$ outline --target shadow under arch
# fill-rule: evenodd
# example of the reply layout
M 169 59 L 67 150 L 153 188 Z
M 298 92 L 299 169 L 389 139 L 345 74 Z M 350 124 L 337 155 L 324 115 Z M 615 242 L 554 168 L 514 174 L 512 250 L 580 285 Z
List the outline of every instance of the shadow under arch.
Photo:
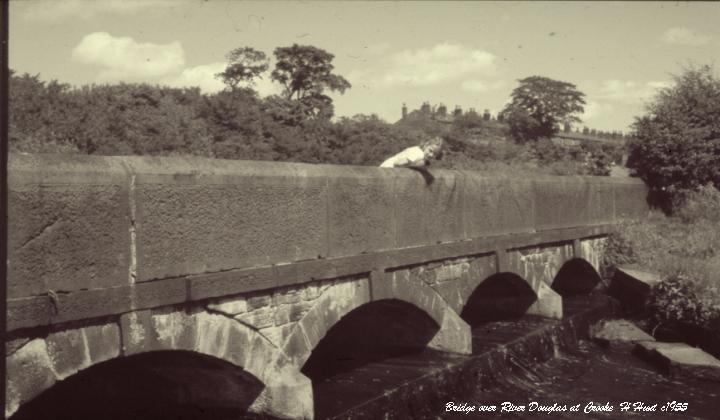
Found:
M 477 286 L 468 299 L 461 313 L 461 318 L 466 321 L 469 325 L 474 326 L 484 323 L 518 318 L 522 317 L 537 300 L 537 295 L 530 285 L 521 277 L 515 273 L 505 272 L 495 274 L 487 278 Z
M 152 420 L 171 419 L 175 420 L 192 419 L 260 418 L 256 414 L 246 412 L 265 387 L 259 379 L 238 366 L 218 358 L 191 351 L 170 350 L 149 352 L 113 359 L 93 365 L 57 383 L 30 401 L 24 403 L 11 418 L 12 420 L 39 419 L 76 419 L 80 420 L 111 419 L 145 419 Z
M 351 370 L 366 364 L 394 357 L 422 352 L 441 327 L 425 312 L 414 305 L 397 299 L 383 299 L 364 304 L 349 312 L 330 328 L 314 349 L 302 368 L 301 372 L 315 382 L 342 372 Z
M 574 258 L 565 262 L 558 272 L 553 281 L 551 288 L 556 292 L 563 297 L 567 297 L 581 295 L 586 295 L 596 288 L 601 281 L 601 277 L 590 263 L 584 259 L 580 258 Z

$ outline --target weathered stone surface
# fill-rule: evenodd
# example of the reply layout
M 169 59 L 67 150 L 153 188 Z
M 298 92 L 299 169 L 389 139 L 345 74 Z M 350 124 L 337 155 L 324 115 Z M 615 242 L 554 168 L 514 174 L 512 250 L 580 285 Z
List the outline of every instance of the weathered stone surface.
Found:
M 411 274 L 411 270 L 401 269 L 389 273 L 383 282 L 372 281 L 372 294 L 373 300 L 398 299 L 411 304 L 427 313 L 439 326 L 439 330 L 427 346 L 436 349 L 464 354 L 471 354 L 471 334 L 469 325 L 452 309 L 434 289 L 415 278 Z
M 618 179 L 613 181 L 615 209 L 615 219 L 623 219 L 644 217 L 649 210 L 649 206 L 646 200 L 648 193 L 648 189 L 646 185 L 638 179 Z
M 261 379 L 265 385 L 263 392 L 256 398 L 249 410 L 252 411 L 281 418 L 308 419 L 314 418 L 314 408 L 312 382 L 300 372 L 297 366 L 281 352 L 275 350 L 272 354 L 272 359 L 268 361 Z
M 652 363 L 661 369 L 673 375 L 691 376 L 704 379 L 720 382 L 720 361 L 709 354 L 698 348 L 692 347 L 684 343 L 670 343 L 651 341 L 642 341 L 637 343 L 634 353 L 640 357 Z
M 5 411 L 6 417 L 10 417 L 18 409 L 20 405 L 30 400 L 51 386 L 58 380 L 52 368 L 52 362 L 47 352 L 47 347 L 44 339 L 34 339 L 7 358 L 6 406 Z
M 329 194 L 328 209 L 329 253 L 330 257 L 352 255 L 396 248 L 396 216 L 393 212 L 394 192 L 394 171 L 379 171 L 375 168 L 365 167 L 343 166 L 341 172 L 334 166 L 327 166 Z
M 242 323 L 257 329 L 269 327 L 275 325 L 275 312 L 274 308 L 268 307 L 262 307 L 264 308 L 257 309 L 250 312 L 244 313 L 236 316 L 235 319 Z
M 60 381 L 91 365 L 89 351 L 82 329 L 71 329 L 69 330 L 50 333 L 46 339 L 47 351 L 52 363 L 53 369 Z
M 369 285 L 366 278 L 361 279 L 342 281 L 330 287 L 325 291 L 308 312 L 298 323 L 306 335 L 311 348 L 314 348 L 330 328 L 349 312 L 370 301 Z
M 465 188 L 464 201 L 463 205 L 465 229 L 468 238 L 474 238 L 493 235 L 522 232 L 529 232 L 534 230 L 534 222 L 533 217 L 534 205 L 531 181 L 511 178 L 485 177 L 478 173 L 472 172 L 461 172 L 464 176 Z
M 580 255 L 576 255 L 576 257 L 582 258 L 592 265 L 595 270 L 599 273 L 601 273 L 603 256 L 604 256 L 607 243 L 607 237 L 602 237 L 600 238 L 585 239 L 580 241 Z
M 127 313 L 120 316 L 120 327 L 122 336 L 123 350 L 125 356 L 157 349 L 157 344 L 156 337 L 152 322 L 151 314 L 151 310 L 145 310 Z
M 507 270 L 511 272 L 516 273 L 526 280 L 537 293 L 540 284 L 551 285 L 555 277 L 565 262 L 573 258 L 574 254 L 572 244 L 562 244 L 560 245 L 515 249 L 507 252 L 506 255 L 508 266 Z
M 171 311 L 162 313 L 152 313 L 152 325 L 159 347 L 164 349 L 195 350 L 197 326 L 196 318 L 187 315 L 181 311 Z
M 591 339 L 602 346 L 609 347 L 614 349 L 629 350 L 638 342 L 643 341 L 654 341 L 654 338 L 639 328 L 633 322 L 626 320 L 603 320 L 591 326 L 590 331 L 590 335 Z
M 5 343 L 6 352 L 6 356 L 8 356 L 15 352 L 28 343 L 31 339 L 27 337 L 23 337 L 17 338 L 11 340 L 7 340 Z
M 233 297 L 226 299 L 222 299 L 217 302 L 212 302 L 207 305 L 208 309 L 212 311 L 220 312 L 228 316 L 234 316 L 245 313 L 248 309 L 248 304 L 245 298 L 241 296 L 239 297 Z
M 192 158 L 138 158 L 125 158 L 135 175 L 135 187 L 137 214 L 138 275 L 141 280 L 216 271 L 316 258 L 327 255 L 327 180 L 318 166 L 299 164 L 238 161 Z
M 126 170 L 117 158 L 104 157 L 13 154 L 9 160 L 8 183 L 8 252 L 8 298 L 21 297 L 45 293 L 49 290 L 64 291 L 115 286 L 128 283 L 130 254 L 128 183 Z
M 433 170 L 434 181 L 428 185 L 420 174 L 410 170 L 393 170 L 396 174 L 395 183 L 396 198 L 393 210 L 397 221 L 397 236 L 396 245 L 401 248 L 422 245 L 430 245 L 442 242 L 460 241 L 466 239 L 463 217 L 463 184 L 462 175 L 456 172 L 437 170 Z
M 553 229 L 587 224 L 589 219 L 589 189 L 583 177 L 539 177 L 534 179 L 533 186 L 535 209 L 535 229 Z
M 613 182 L 608 179 L 600 177 L 585 177 L 589 190 L 589 200 L 587 204 L 588 208 L 588 221 L 593 224 L 610 223 L 614 220 L 615 206 L 615 196 L 613 186 Z
M 90 363 L 94 364 L 113 359 L 119 356 L 121 351 L 120 344 L 120 329 L 118 324 L 114 323 L 85 327 L 82 329 L 87 345 Z
M 646 271 L 625 267 L 617 267 L 615 273 L 608 289 L 608 294 L 618 299 L 622 305 L 624 309 L 630 313 L 639 313 L 645 311 L 648 298 L 653 287 L 660 283 L 662 279 L 658 274 Z
M 563 313 L 562 297 L 548 286 L 544 283 L 539 283 L 538 287 L 535 291 L 538 299 L 527 309 L 527 314 L 542 316 L 557 319 L 562 319 Z

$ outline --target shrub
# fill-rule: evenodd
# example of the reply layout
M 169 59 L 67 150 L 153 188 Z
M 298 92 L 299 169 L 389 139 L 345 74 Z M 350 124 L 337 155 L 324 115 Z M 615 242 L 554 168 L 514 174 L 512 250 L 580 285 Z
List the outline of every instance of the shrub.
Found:
M 634 124 L 635 138 L 629 142 L 630 154 L 627 165 L 650 186 L 660 197 L 662 205 L 669 207 L 674 197 L 687 191 L 712 182 L 716 187 L 720 187 L 720 80 L 714 76 L 712 66 L 686 69 L 683 74 L 674 77 L 676 85 L 661 89 L 655 98 L 647 107 L 647 115 L 637 118 Z
M 711 184 L 708 184 L 693 191 L 688 192 L 678 199 L 676 199 L 675 213 L 679 217 L 686 223 L 690 223 L 705 220 L 712 222 L 720 223 L 720 191 Z

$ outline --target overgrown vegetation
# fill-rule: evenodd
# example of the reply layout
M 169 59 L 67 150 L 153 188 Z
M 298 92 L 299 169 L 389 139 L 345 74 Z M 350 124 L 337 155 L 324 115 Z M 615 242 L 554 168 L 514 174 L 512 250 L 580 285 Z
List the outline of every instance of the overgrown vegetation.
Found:
M 474 113 L 463 114 L 450 123 L 418 118 L 390 124 L 375 116 L 358 115 L 330 120 L 332 106 L 320 109 L 315 101 L 297 93 L 262 98 L 251 88 L 242 86 L 267 67 L 257 61 L 264 59 L 257 51 L 233 51 L 234 62 L 219 77 L 227 82 L 229 88 L 215 94 L 203 94 L 197 89 L 183 89 L 137 84 L 97 85 L 75 88 L 53 81 L 45 84 L 38 76 L 12 74 L 10 82 L 10 150 L 16 152 L 76 153 L 106 155 L 196 155 L 215 158 L 365 165 L 377 165 L 389 156 L 433 136 L 443 136 L 450 147 L 436 167 L 500 172 L 510 174 L 607 175 L 612 161 L 618 161 L 620 147 L 586 145 L 563 148 L 547 139 L 518 144 L 510 139 L 508 126 L 502 122 L 486 120 Z M 313 87 L 305 83 L 305 89 L 322 93 L 321 87 Z
M 627 165 L 651 187 L 666 210 L 675 202 L 682 200 L 685 193 L 710 182 L 720 189 L 720 79 L 714 76 L 712 66 L 689 67 L 680 75 L 674 77 L 674 85 L 660 90 L 654 99 L 647 107 L 647 114 L 636 119 L 634 126 L 635 138 L 629 145 L 630 156 Z
M 713 185 L 707 185 L 696 191 L 688 193 L 681 206 L 675 209 L 675 216 L 668 217 L 661 213 L 655 213 L 649 218 L 626 223 L 620 226 L 610 238 L 605 261 L 607 265 L 635 265 L 656 270 L 666 280 L 653 291 L 651 315 L 655 324 L 686 323 L 720 332 L 720 233 L 720 192 Z

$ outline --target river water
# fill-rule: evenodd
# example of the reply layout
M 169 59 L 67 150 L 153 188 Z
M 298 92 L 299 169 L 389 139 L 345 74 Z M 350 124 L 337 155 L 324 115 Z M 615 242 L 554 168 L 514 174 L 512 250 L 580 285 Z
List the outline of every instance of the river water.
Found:
M 569 318 L 562 321 L 528 316 L 513 320 L 487 323 L 473 327 L 473 356 L 450 355 L 428 350 L 367 364 L 359 368 L 317 381 L 314 386 L 316 418 L 422 419 L 467 418 L 602 418 L 619 419 L 628 417 L 720 419 L 720 383 L 685 377 L 668 377 L 626 351 L 605 349 L 578 337 L 566 325 L 581 323 L 574 331 L 582 331 L 598 317 L 587 317 L 588 302 L 576 301 L 564 309 Z M 475 412 L 445 410 L 449 402 L 461 409 L 475 408 Z M 480 406 L 487 409 L 495 405 L 495 411 L 477 412 Z

